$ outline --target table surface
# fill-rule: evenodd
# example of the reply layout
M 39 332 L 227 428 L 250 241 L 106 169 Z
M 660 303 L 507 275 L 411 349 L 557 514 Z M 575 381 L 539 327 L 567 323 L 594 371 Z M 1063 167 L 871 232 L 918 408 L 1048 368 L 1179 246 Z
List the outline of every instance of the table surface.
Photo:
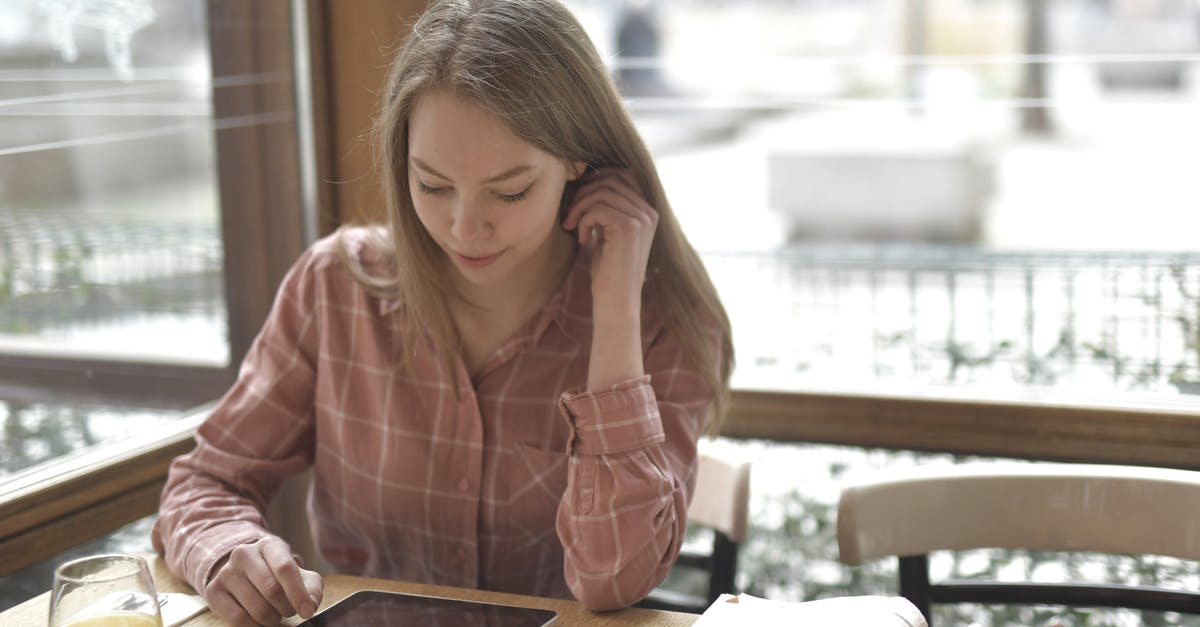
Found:
M 655 627 L 690 626 L 698 619 L 698 615 L 631 608 L 614 612 L 591 612 L 575 601 L 528 596 L 469 589 L 333 574 L 325 576 L 325 590 L 321 608 L 326 607 L 357 590 L 376 589 L 555 610 L 559 613 L 558 624 L 587 627 L 602 627 L 632 625 Z M 0 614 L 0 625 L 12 625 L 31 626 L 46 625 L 49 599 L 47 592 Z M 190 587 L 170 573 L 162 559 L 156 556 L 146 556 L 159 592 L 193 592 Z M 227 624 L 206 611 L 183 624 L 187 627 L 218 627 Z M 290 619 L 284 625 L 294 625 L 299 619 Z

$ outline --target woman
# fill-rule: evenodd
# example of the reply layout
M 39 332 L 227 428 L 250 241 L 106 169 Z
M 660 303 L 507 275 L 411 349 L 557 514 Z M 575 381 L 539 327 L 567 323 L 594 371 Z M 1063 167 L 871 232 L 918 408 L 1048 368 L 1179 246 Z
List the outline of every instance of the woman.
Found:
M 728 320 L 704 269 L 671 212 L 655 168 L 591 42 L 569 12 L 554 0 L 449 0 L 435 3 L 423 14 L 394 61 L 376 131 L 389 208 L 385 227 L 344 229 L 307 250 L 284 281 L 269 319 L 245 359 L 237 382 L 197 433 L 197 449 L 173 462 L 153 540 L 173 570 L 203 593 L 215 613 L 234 624 L 271 624 L 290 614 L 311 615 L 321 598 L 321 576 L 298 565 L 286 543 L 268 530 L 261 513 L 286 476 L 314 468 L 308 518 L 323 557 L 342 572 L 546 596 L 573 596 L 592 609 L 620 608 L 636 602 L 662 580 L 679 551 L 696 470 L 696 439 L 720 417 L 733 360 Z

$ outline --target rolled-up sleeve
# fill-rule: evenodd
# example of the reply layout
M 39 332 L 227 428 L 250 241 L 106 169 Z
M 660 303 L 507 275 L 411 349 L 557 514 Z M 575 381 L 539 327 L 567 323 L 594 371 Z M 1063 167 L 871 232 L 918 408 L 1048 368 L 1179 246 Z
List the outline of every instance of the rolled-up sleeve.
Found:
M 151 536 L 155 549 L 164 556 L 169 568 L 196 589 L 202 591 L 215 565 L 239 544 L 253 542 L 269 534 L 262 512 L 285 478 L 303 471 L 312 462 L 313 432 L 312 421 L 317 333 L 313 303 L 319 296 L 313 256 L 309 252 L 300 258 L 284 280 L 267 321 L 242 364 L 237 380 L 197 431 L 195 449 L 173 461 L 162 493 L 159 514 Z
M 687 522 L 686 513 L 696 475 L 696 444 L 713 404 L 714 395 L 698 368 L 686 362 L 685 354 L 669 333 L 662 330 L 648 348 L 644 360 L 646 374 L 598 391 L 571 390 L 561 395 L 559 408 L 573 430 L 569 446 L 568 486 L 557 514 L 557 531 L 564 548 L 564 573 L 570 590 L 581 603 L 594 610 L 618 609 L 639 601 L 663 580 L 678 555 Z

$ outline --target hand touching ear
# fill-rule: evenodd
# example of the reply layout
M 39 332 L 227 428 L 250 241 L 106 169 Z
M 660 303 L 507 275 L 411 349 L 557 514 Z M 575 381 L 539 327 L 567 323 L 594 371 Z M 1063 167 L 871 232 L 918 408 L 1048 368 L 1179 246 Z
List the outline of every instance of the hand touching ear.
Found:
M 636 303 L 640 311 L 640 297 L 650 250 L 658 220 L 658 213 L 645 199 L 632 172 L 615 168 L 602 168 L 584 176 L 563 220 L 563 228 L 576 231 L 581 245 L 593 244 L 592 287 L 594 300 L 616 307 Z
M 597 391 L 642 375 L 644 367 L 641 351 L 641 291 L 646 275 L 648 259 L 658 220 L 658 213 L 646 200 L 631 171 L 606 167 L 584 178 L 563 220 L 563 228 L 576 231 L 581 245 L 592 245 L 593 334 L 587 388 Z

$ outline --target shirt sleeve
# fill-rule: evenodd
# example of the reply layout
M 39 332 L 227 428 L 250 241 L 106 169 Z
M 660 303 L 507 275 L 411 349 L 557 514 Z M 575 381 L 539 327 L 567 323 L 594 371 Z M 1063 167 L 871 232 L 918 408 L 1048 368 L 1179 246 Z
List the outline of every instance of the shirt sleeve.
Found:
M 169 568 L 198 591 L 203 591 L 214 566 L 240 544 L 253 542 L 269 534 L 263 513 L 285 478 L 303 471 L 312 463 L 315 356 L 318 339 L 315 308 L 319 291 L 314 277 L 316 260 L 311 250 L 303 255 L 284 279 L 266 323 L 246 355 L 235 383 L 196 432 L 196 448 L 173 461 L 161 497 L 159 515 L 151 536 L 156 551 L 163 555 Z
M 696 444 L 715 398 L 700 372 L 686 363 L 682 349 L 669 333 L 661 332 L 645 354 L 646 374 L 600 391 L 569 391 L 561 395 L 559 408 L 572 427 L 567 489 L 557 514 L 557 530 L 564 547 L 564 573 L 570 590 L 581 603 L 593 610 L 618 609 L 639 601 L 663 580 L 678 555 L 687 522 L 687 510 L 697 471 Z

